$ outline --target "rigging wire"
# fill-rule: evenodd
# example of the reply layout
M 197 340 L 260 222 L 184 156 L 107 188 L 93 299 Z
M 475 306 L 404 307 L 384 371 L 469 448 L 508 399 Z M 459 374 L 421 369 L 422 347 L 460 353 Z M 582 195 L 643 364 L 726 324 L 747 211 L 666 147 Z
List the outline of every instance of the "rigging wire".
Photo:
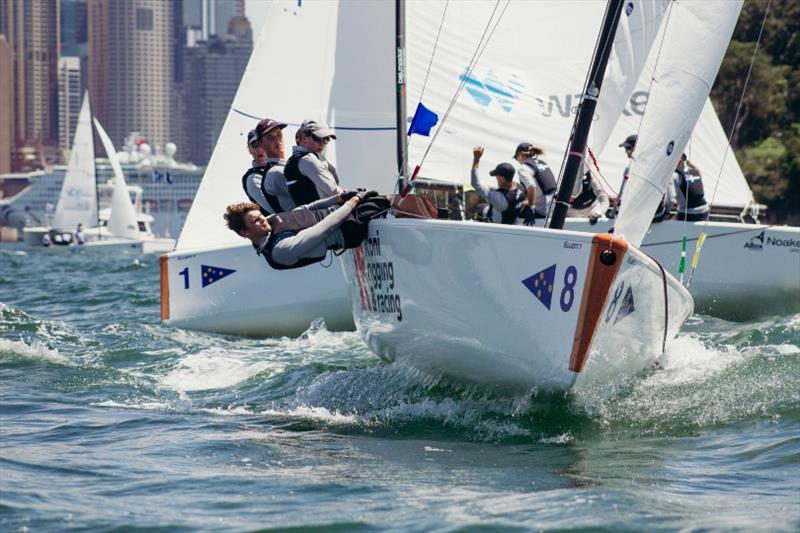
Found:
M 736 122 L 740 115 L 744 99 L 753 69 L 765 26 L 769 16 L 771 0 L 767 0 L 764 16 L 761 24 L 748 70 L 742 89 L 736 111 L 723 156 L 712 195 L 710 205 L 713 205 L 722 175 L 724 165 L 731 148 L 731 143 Z M 687 288 L 691 283 L 693 275 L 699 261 L 700 252 L 708 224 L 708 217 L 704 222 L 700 240 L 697 245 L 691 263 L 691 268 L 686 284 Z
M 421 103 L 423 99 L 429 76 L 435 56 L 437 49 L 439 40 L 443 26 L 449 4 L 449 0 L 446 0 L 445 4 L 441 19 L 435 40 L 429 63 L 426 72 L 420 95 L 418 101 Z
M 511 0 L 507 0 L 494 25 L 490 32 L 489 30 L 501 0 L 497 0 L 486 26 L 465 72 L 442 118 L 442 120 L 431 139 L 417 167 L 416 171 L 421 167 L 437 138 L 456 103 L 468 78 L 472 73 L 480 58 L 498 26 Z

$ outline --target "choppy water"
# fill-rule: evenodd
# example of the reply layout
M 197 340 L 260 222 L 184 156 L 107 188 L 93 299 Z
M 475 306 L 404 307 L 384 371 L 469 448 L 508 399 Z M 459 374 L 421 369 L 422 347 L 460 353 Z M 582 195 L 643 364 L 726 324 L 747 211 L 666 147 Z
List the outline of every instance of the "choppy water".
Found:
M 509 398 L 436 384 L 374 358 L 354 333 L 332 333 L 319 323 L 298 339 L 255 340 L 176 330 L 158 323 L 158 257 L 115 256 L 101 259 L 81 254 L 61 254 L 4 245 L 0 249 L 0 531 L 194 529 L 228 531 L 295 528 L 340 531 L 519 531 L 535 529 L 708 530 L 799 530 L 800 526 L 800 315 L 776 317 L 742 325 L 701 316 L 694 318 L 666 355 L 664 369 L 645 376 L 614 400 L 536 396 Z

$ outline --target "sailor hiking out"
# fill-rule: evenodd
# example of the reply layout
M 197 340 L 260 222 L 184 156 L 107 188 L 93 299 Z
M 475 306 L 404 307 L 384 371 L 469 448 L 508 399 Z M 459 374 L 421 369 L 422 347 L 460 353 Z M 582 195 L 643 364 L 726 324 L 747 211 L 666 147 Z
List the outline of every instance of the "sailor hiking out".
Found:
M 284 157 L 283 130 L 287 124 L 270 119 L 264 119 L 259 122 L 255 129 L 251 130 L 248 135 L 248 149 L 253 157 L 252 166 L 245 173 L 242 178 L 242 185 L 245 193 L 250 200 L 258 204 L 262 213 L 266 215 L 290 210 L 296 207 L 289 193 L 283 171 L 285 163 Z
M 480 210 L 484 221 L 506 224 L 513 224 L 517 223 L 519 215 L 529 215 L 525 220 L 525 224 L 533 224 L 533 212 L 527 208 L 524 213 L 520 213 L 526 199 L 514 180 L 515 168 L 509 163 L 500 163 L 489 174 L 497 179 L 497 187 L 488 187 L 480 182 L 478 175 L 479 164 L 484 152 L 483 146 L 478 146 L 473 149 L 473 163 L 471 173 L 471 184 L 475 191 L 488 203 Z
M 296 134 L 297 146 L 293 147 L 293 152 L 286 164 L 284 173 L 289 192 L 295 204 L 299 206 L 308 204 L 317 200 L 342 193 L 343 189 L 339 186 L 339 180 L 335 167 L 324 157 L 323 152 L 329 142 L 337 137 L 327 124 L 312 120 L 307 120 L 302 123 Z
M 263 255 L 265 259 L 272 268 L 279 270 L 298 268 L 323 261 L 327 255 L 327 250 L 343 250 L 359 246 L 366 237 L 368 221 L 385 215 L 391 205 L 388 199 L 378 196 L 376 191 L 348 192 L 316 201 L 291 211 L 265 216 L 261 213 L 257 204 L 251 202 L 229 205 L 224 216 L 228 227 L 239 235 L 250 240 L 259 255 Z

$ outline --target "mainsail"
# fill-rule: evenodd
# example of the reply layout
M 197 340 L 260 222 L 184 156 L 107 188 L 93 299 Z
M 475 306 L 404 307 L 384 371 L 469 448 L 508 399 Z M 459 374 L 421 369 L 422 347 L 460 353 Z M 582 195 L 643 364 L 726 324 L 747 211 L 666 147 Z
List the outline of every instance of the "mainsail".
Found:
M 52 226 L 59 230 L 73 231 L 79 223 L 87 227 L 97 225 L 97 200 L 95 166 L 90 107 L 88 92 L 85 92 L 73 141 L 70 157 L 61 191 L 54 215 Z
M 108 229 L 114 236 L 131 239 L 140 239 L 140 234 L 137 222 L 137 216 L 127 188 L 126 182 L 113 143 L 96 118 L 94 123 L 114 172 L 114 188 L 112 196 L 111 212 L 108 223 Z
M 296 129 L 306 119 L 326 120 L 336 131 L 337 140 L 328 145 L 325 155 L 339 170 L 344 187 L 370 187 L 383 189 L 396 178 L 396 134 L 394 43 L 394 2 L 361 0 L 342 2 L 305 2 L 274 0 L 268 9 L 265 21 L 178 241 L 177 249 L 203 248 L 243 243 L 241 239 L 225 227 L 222 216 L 226 205 L 247 200 L 240 186 L 240 177 L 252 161 L 246 147 L 247 132 L 262 118 L 269 117 L 289 123 L 284 132 L 286 156 L 290 156 Z
M 666 190 L 676 165 L 688 142 L 705 103 L 731 37 L 742 5 L 742 0 L 708 0 L 701 2 L 673 4 L 651 88 L 649 102 L 639 130 L 639 138 L 630 170 L 629 178 L 616 226 L 616 232 L 634 245 L 640 246 L 658 204 Z M 703 53 L 692 53 L 699 49 Z

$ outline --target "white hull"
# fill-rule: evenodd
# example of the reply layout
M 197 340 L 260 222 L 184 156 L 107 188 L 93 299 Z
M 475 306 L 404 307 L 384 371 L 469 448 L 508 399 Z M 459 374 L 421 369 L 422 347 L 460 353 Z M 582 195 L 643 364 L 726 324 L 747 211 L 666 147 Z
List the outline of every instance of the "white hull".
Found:
M 328 259 L 324 262 L 328 267 L 313 265 L 301 269 L 278 271 L 272 269 L 263 258 L 257 255 L 251 245 L 244 242 L 240 245 L 205 250 L 172 252 L 161 257 L 161 318 L 166 324 L 189 329 L 250 336 L 297 335 L 306 330 L 314 319 L 323 318 L 330 330 L 353 330 L 354 326 L 344 277 L 339 262 Z M 204 287 L 204 276 L 209 272 L 217 280 L 209 283 L 207 275 Z M 233 272 L 220 278 L 218 273 L 233 269 Z
M 571 389 L 615 384 L 648 368 L 662 354 L 662 343 L 675 335 L 692 310 L 692 301 L 687 291 L 671 276 L 663 277 L 657 265 L 634 247 L 617 254 L 617 270 L 609 275 L 603 295 L 584 293 L 586 277 L 597 279 L 599 269 L 589 265 L 598 258 L 600 248 L 593 244 L 591 234 L 464 222 L 404 219 L 375 221 L 370 224 L 369 239 L 363 246 L 343 256 L 357 328 L 372 351 L 387 361 L 399 360 L 432 376 L 503 388 L 565 391 Z M 580 371 L 569 370 L 576 358 L 589 357 Z M 535 294 L 532 279 L 544 280 L 536 289 L 552 290 L 551 295 Z M 572 353 L 577 332 L 587 347 Z M 665 332 L 664 281 L 670 308 Z M 593 323 L 597 325 L 595 337 L 587 334 Z
M 674 276 L 678 276 L 681 242 L 684 232 L 687 237 L 686 278 L 699 233 L 705 232 L 708 236 L 702 249 L 698 266 L 694 273 L 689 289 L 695 301 L 696 311 L 724 318 L 742 320 L 764 315 L 800 311 L 800 228 L 795 227 L 713 222 L 694 222 L 666 221 L 652 225 L 643 242 L 642 250 L 657 260 Z M 565 229 L 593 233 L 607 231 L 612 222 L 602 221 L 592 227 L 586 219 L 567 219 Z

